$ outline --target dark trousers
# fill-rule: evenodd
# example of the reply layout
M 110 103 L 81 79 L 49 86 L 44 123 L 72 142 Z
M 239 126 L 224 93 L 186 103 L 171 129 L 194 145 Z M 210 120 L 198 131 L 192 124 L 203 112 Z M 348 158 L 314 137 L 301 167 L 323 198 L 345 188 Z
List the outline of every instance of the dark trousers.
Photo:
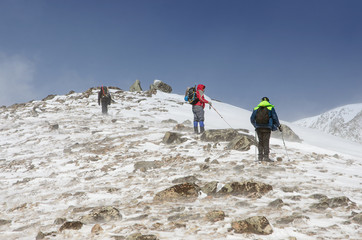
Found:
M 271 133 L 271 129 L 267 128 L 259 128 L 257 129 L 256 129 L 259 141 L 258 146 L 258 154 L 259 160 L 268 159 L 269 159 L 269 154 L 270 150 L 269 148 L 269 144 Z
M 107 98 L 103 98 L 102 100 L 101 98 L 102 112 L 103 114 L 107 114 L 108 113 L 108 109 L 109 101 Z

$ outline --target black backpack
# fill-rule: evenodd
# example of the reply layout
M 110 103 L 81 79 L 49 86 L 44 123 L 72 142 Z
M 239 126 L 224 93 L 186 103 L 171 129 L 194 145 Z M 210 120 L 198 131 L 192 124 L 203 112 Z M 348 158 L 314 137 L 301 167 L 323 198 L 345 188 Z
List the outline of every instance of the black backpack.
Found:
M 259 124 L 268 124 L 269 122 L 270 114 L 269 116 L 269 111 L 267 107 L 260 107 L 257 109 L 256 116 L 256 123 Z
M 196 87 L 191 87 L 190 89 L 189 87 L 186 93 L 187 100 L 190 104 L 194 105 L 200 100 L 197 97 L 196 92 L 196 90 L 197 92 Z

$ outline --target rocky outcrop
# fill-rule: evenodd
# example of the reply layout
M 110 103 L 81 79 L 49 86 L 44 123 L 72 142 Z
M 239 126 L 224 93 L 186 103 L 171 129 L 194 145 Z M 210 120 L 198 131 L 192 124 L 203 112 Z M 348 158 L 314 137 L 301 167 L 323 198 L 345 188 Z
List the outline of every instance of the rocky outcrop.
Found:
M 328 198 L 325 197 L 321 198 L 319 203 L 313 204 L 311 206 L 312 209 L 323 210 L 327 209 L 328 208 L 347 207 L 353 207 L 357 205 L 348 198 L 344 196 L 340 196 L 342 197 Z
M 247 151 L 249 150 L 252 145 L 255 145 L 255 140 L 251 137 L 245 135 L 243 136 L 239 136 L 235 137 L 232 141 L 231 140 L 227 146 L 227 149 L 230 150 Z
M 284 140 L 294 142 L 302 142 L 302 140 L 289 126 L 282 124 L 281 124 L 283 133 L 278 130 L 274 131 L 272 131 L 272 135 L 270 135 L 274 138 L 277 138 L 282 139 L 284 136 Z
M 169 85 L 159 80 L 154 80 L 154 82 L 150 87 L 150 91 L 159 90 L 166 93 L 171 93 L 172 91 L 172 87 Z
M 237 130 L 231 129 L 210 129 L 212 130 L 207 130 L 201 135 L 200 139 L 204 141 L 213 142 L 227 142 L 232 141 L 235 137 L 239 136 L 239 134 Z
M 259 198 L 267 193 L 272 190 L 274 189 L 271 185 L 258 182 L 250 181 L 245 181 L 243 182 L 235 182 L 226 184 L 221 188 L 219 192 L 216 193 L 219 195 L 243 195 L 248 197 Z
M 69 221 L 65 222 L 60 228 L 59 231 L 62 232 L 62 231 L 67 229 L 68 230 L 78 230 L 82 228 L 83 224 L 82 222 L 78 221 Z
M 166 132 L 163 138 L 162 142 L 166 144 L 170 144 L 174 143 L 179 144 L 187 140 L 183 138 L 182 139 L 182 135 L 178 133 L 172 132 Z
M 224 212 L 220 210 L 213 210 L 215 211 L 211 211 L 206 214 L 206 218 L 208 221 L 215 222 L 224 220 L 225 216 L 226 216 Z
M 150 169 L 154 169 L 162 167 L 162 162 L 160 161 L 139 161 L 134 164 L 134 171 L 140 170 L 140 171 L 144 172 Z
M 106 207 L 102 207 L 94 208 L 89 214 L 82 217 L 81 217 L 80 221 L 83 223 L 87 224 L 92 223 L 97 223 L 108 222 L 114 220 L 120 220 L 123 218 L 122 217 L 118 209 L 114 207 L 110 206 L 104 206 Z
M 153 235 L 143 235 L 140 233 L 136 233 L 134 234 L 133 234 L 127 237 L 126 240 L 158 240 L 157 236 Z
M 273 230 L 266 217 L 262 216 L 254 216 L 256 217 L 251 217 L 244 220 L 231 222 L 232 228 L 235 232 L 236 233 L 251 233 L 263 235 L 268 235 L 273 233 Z
M 132 92 L 139 92 L 143 91 L 141 85 L 140 81 L 138 80 L 136 80 L 130 88 L 129 91 Z
M 154 201 L 162 202 L 164 201 L 168 201 L 189 200 L 195 200 L 198 196 L 200 191 L 200 187 L 198 185 L 190 183 L 185 183 L 177 185 L 171 187 L 156 194 L 154 198 Z

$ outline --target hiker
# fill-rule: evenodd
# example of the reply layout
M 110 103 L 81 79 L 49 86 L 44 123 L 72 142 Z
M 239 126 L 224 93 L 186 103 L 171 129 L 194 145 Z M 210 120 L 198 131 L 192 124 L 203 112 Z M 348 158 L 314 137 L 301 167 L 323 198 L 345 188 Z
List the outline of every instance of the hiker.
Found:
M 109 92 L 108 87 L 104 86 L 102 86 L 98 94 L 98 105 L 102 104 L 102 113 L 104 114 L 108 114 L 108 105 L 110 105 L 112 100 Z
M 204 111 L 205 105 L 206 103 L 210 105 L 211 106 L 212 105 L 211 101 L 207 101 L 204 97 L 205 86 L 201 84 L 200 83 L 197 87 L 196 94 L 197 100 L 195 104 L 193 104 L 192 109 L 194 116 L 194 131 L 196 134 L 201 133 L 199 134 L 203 133 L 205 131 L 204 124 Z M 200 132 L 198 130 L 198 125 L 200 125 Z
M 250 118 L 251 124 L 255 127 L 258 137 L 259 141 L 258 146 L 258 160 L 261 161 L 273 162 L 269 157 L 269 144 L 271 133 L 271 131 L 274 131 L 278 129 L 282 132 L 282 129 L 278 119 L 278 117 L 274 108 L 274 105 L 270 104 L 268 97 L 263 97 L 261 102 L 254 109 L 252 114 Z

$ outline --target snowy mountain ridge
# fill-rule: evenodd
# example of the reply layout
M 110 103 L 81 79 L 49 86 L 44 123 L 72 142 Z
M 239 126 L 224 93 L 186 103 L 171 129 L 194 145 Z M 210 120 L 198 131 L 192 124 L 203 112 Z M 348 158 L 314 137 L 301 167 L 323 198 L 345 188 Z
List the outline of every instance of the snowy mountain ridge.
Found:
M 271 157 L 279 161 L 272 163 L 255 163 L 255 146 L 246 151 L 226 150 L 228 143 L 223 141 L 209 142 L 202 141 L 200 135 L 193 135 L 191 106 L 183 101 L 183 96 L 158 92 L 155 96 L 144 92 L 134 93 L 114 88 L 109 88 L 115 102 L 109 108 L 109 115 L 102 115 L 97 102 L 98 89 L 93 88 L 83 93 L 71 92 L 67 95 L 49 96 L 43 100 L 14 105 L 0 110 L 0 227 L 0 239 L 15 240 L 49 240 L 72 239 L 133 240 L 137 239 L 168 240 L 229 240 L 252 239 L 276 240 L 285 239 L 360 239 L 362 232 L 362 195 L 361 191 L 362 151 L 359 144 L 313 130 L 287 123 L 304 142 L 285 142 L 286 148 L 281 139 L 271 138 Z M 225 103 L 214 101 L 213 106 L 234 129 L 241 129 L 250 136 L 254 136 L 254 130 L 249 120 L 251 112 Z M 184 181 L 191 181 L 202 189 L 197 197 L 189 201 L 158 202 L 154 200 L 164 190 Z M 251 196 L 240 194 L 217 195 L 208 194 L 208 189 L 214 186 L 216 192 L 241 182 L 270 184 L 271 190 L 261 196 Z M 273 231 L 261 236 L 255 233 L 238 233 L 233 227 L 233 222 L 263 215 Z M 229 128 L 223 119 L 212 109 L 205 109 L 205 130 Z M 168 131 L 181 135 L 182 141 L 176 144 L 167 144 L 162 140 Z M 113 211 L 114 215 L 107 218 L 101 214 Z M 213 213 L 221 213 L 218 218 L 210 219 Z M 96 217 L 96 223 L 89 221 L 90 217 Z M 290 158 L 288 162 L 286 149 Z M 95 213 L 98 208 L 103 211 Z
M 326 112 L 320 115 L 312 117 L 299 120 L 294 122 L 296 124 L 305 127 L 317 129 L 330 134 L 360 143 L 362 143 L 362 103 L 357 104 L 352 104 L 336 108 Z

